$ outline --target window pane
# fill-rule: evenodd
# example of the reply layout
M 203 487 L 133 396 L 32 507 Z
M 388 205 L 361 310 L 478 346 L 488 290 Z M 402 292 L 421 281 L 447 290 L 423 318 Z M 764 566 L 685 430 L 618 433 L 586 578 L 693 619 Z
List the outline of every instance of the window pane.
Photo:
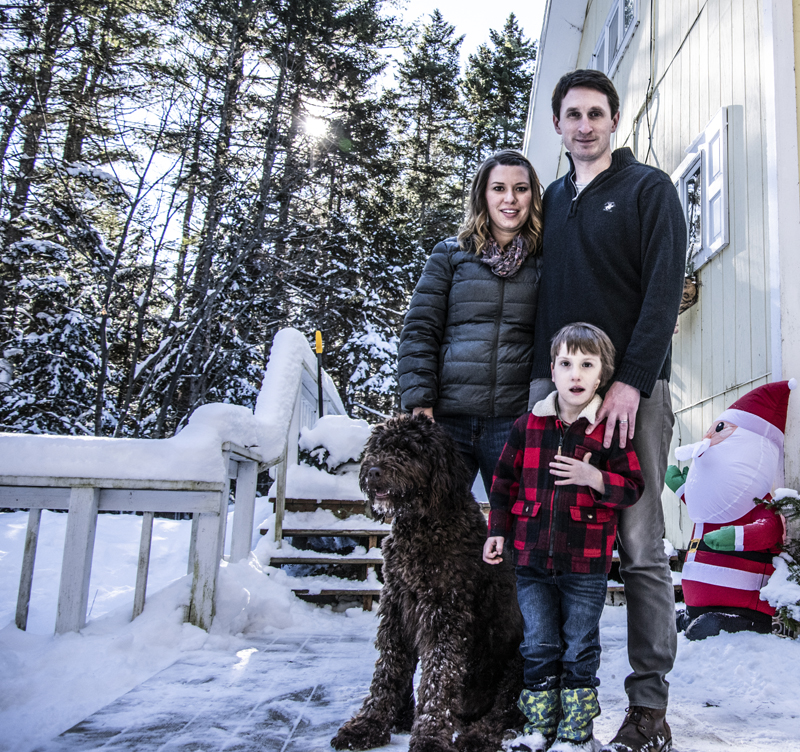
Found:
M 616 7 L 611 16 L 608 27 L 608 50 L 609 64 L 613 61 L 618 51 L 620 38 L 619 33 L 619 6 Z
M 602 71 L 603 73 L 607 73 L 608 69 L 605 58 L 605 42 L 603 41 L 600 45 L 597 52 L 596 61 L 596 69 Z
M 702 233 L 701 214 L 702 196 L 701 163 L 699 159 L 694 169 L 685 181 L 686 199 L 686 209 L 688 228 L 688 254 L 690 259 L 702 249 Z
M 634 0 L 624 0 L 624 29 L 623 34 L 628 30 L 633 20 L 634 10 Z
M 707 152 L 709 163 L 708 173 L 710 182 L 717 179 L 721 170 L 721 132 L 716 132 L 708 144 Z

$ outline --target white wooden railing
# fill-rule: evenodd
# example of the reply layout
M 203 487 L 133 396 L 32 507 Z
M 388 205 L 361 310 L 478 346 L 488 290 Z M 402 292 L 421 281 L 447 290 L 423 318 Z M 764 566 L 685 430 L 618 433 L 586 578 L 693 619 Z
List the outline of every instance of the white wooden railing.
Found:
M 283 521 L 285 513 L 286 487 L 286 474 L 289 465 L 298 464 L 298 443 L 301 427 L 313 427 L 318 415 L 317 376 L 316 371 L 309 363 L 303 361 L 301 374 L 296 386 L 296 390 L 291 417 L 286 435 L 286 442 L 283 452 L 276 460 L 276 491 L 274 537 L 278 548 L 281 547 L 283 536 Z M 323 382 L 323 415 L 345 414 L 345 410 L 338 394 L 332 384 Z
M 10 508 L 27 508 L 29 512 L 15 619 L 18 629 L 26 629 L 41 513 L 43 509 L 68 511 L 55 629 L 56 633 L 80 630 L 85 624 L 98 511 L 142 512 L 142 527 L 134 598 L 133 619 L 144 609 L 154 512 L 191 513 L 193 517 L 187 572 L 192 575 L 191 597 L 187 618 L 193 624 L 207 630 L 213 618 L 217 571 L 224 539 L 230 480 L 236 478 L 236 499 L 230 558 L 236 561 L 249 553 L 252 534 L 256 478 L 263 459 L 257 453 L 226 441 L 220 448 L 229 470 L 227 480 L 219 482 L 176 480 L 120 479 L 55 476 L 0 476 L 0 505 Z M 0 441 L 6 444 L 13 435 L 4 435 Z
M 79 631 L 85 624 L 98 511 L 142 512 L 142 526 L 133 611 L 133 619 L 144 609 L 154 512 L 191 512 L 193 521 L 187 571 L 192 575 L 191 597 L 186 619 L 205 630 L 213 621 L 218 570 L 223 551 L 231 480 L 236 483 L 229 561 L 239 561 L 249 555 L 253 533 L 256 485 L 259 472 L 276 466 L 277 506 L 282 514 L 285 497 L 287 464 L 296 463 L 300 426 L 313 424 L 317 413 L 317 370 L 314 356 L 302 333 L 289 329 L 277 333 L 254 415 L 240 407 L 215 405 L 198 408 L 181 435 L 165 440 L 97 439 L 0 433 L 0 507 L 29 509 L 15 621 L 20 630 L 26 628 L 42 508 L 68 511 L 55 632 Z M 213 422 L 215 414 L 225 415 L 227 409 L 235 418 L 236 429 L 228 440 L 218 440 L 205 463 L 195 460 L 196 478 L 187 454 L 197 452 L 198 424 Z M 326 414 L 344 414 L 344 407 L 331 379 L 323 371 L 323 398 Z M 122 451 L 133 466 L 123 477 L 105 477 L 104 463 L 111 468 Z

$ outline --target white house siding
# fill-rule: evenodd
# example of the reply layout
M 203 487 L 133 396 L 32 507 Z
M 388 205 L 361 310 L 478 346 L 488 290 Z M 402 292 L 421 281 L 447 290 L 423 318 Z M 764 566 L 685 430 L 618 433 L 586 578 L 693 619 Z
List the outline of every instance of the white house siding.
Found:
M 621 95 L 621 116 L 615 146 L 631 146 L 637 157 L 671 174 L 681 162 L 688 147 L 722 106 L 728 107 L 728 147 L 730 244 L 699 271 L 700 295 L 698 304 L 680 316 L 680 332 L 673 337 L 672 393 L 676 420 L 673 446 L 698 440 L 718 414 L 747 391 L 770 380 L 770 332 L 765 140 L 763 134 L 764 103 L 762 95 L 761 49 L 762 11 L 760 0 L 639 0 L 639 25 L 612 79 Z M 588 4 L 577 67 L 589 67 L 596 41 L 611 7 L 611 0 L 594 0 Z M 679 500 L 667 489 L 663 497 L 669 540 L 677 547 L 687 546 L 692 526 Z M 655 39 L 652 74 L 650 69 L 651 6 L 655 9 Z M 652 75 L 654 94 L 648 117 L 642 109 Z M 565 172 L 567 162 L 561 155 L 559 174 Z

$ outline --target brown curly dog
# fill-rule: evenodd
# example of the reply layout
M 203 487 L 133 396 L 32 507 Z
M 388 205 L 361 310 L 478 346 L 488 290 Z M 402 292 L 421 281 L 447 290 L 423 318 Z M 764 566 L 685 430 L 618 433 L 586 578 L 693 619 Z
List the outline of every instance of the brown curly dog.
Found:
M 342 727 L 330 743 L 336 749 L 364 750 L 389 744 L 391 731 L 411 731 L 409 752 L 494 752 L 499 748 L 505 728 L 520 728 L 524 720 L 515 705 L 522 686 L 522 659 L 518 650 L 522 637 L 522 620 L 516 600 L 514 573 L 510 565 L 489 566 L 482 561 L 482 549 L 487 533 L 486 521 L 470 490 L 464 465 L 453 442 L 443 429 L 425 416 L 393 418 L 375 428 L 367 444 L 360 474 L 361 485 L 378 517 L 393 517 L 392 531 L 383 544 L 383 574 L 385 583 L 380 598 L 380 622 L 375 643 L 379 651 L 370 691 L 358 713 Z M 415 708 L 412 682 L 418 662 L 421 668 Z

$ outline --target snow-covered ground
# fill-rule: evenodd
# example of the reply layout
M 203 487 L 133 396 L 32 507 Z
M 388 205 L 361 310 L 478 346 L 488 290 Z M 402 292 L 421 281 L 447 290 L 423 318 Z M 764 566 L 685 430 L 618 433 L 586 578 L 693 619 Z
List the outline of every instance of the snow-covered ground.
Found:
M 100 515 L 89 600 L 91 609 L 88 626 L 78 634 L 53 636 L 60 564 L 67 515 L 43 512 L 28 632 L 18 631 L 13 622 L 26 520 L 25 513 L 0 513 L 0 751 L 27 752 L 64 731 L 175 662 L 188 657 L 239 662 L 237 655 L 247 654 L 249 639 L 295 634 L 322 641 L 334 633 L 362 637 L 376 628 L 377 615 L 353 609 L 340 613 L 301 602 L 291 594 L 292 577 L 266 565 L 272 543 L 264 536 L 247 562 L 222 566 L 216 619 L 209 634 L 182 622 L 190 585 L 185 575 L 190 522 L 155 520 L 147 606 L 138 620 L 130 621 L 141 518 L 128 515 Z M 670 717 L 678 752 L 800 750 L 800 642 L 769 635 L 723 635 L 693 644 L 680 635 L 677 663 L 671 677 Z M 602 620 L 601 715 L 595 729 L 600 740 L 610 739 L 625 711 L 623 680 L 627 673 L 625 607 L 607 607 Z M 347 700 L 316 712 L 342 715 L 342 707 L 356 708 L 372 671 L 374 652 L 354 653 L 345 672 L 320 650 L 318 673 L 332 693 Z M 292 686 L 292 661 L 277 664 L 272 682 Z M 387 749 L 406 750 L 407 737 L 397 736 Z M 257 520 L 270 514 L 265 501 L 258 500 Z M 334 725 L 347 719 L 330 716 Z

